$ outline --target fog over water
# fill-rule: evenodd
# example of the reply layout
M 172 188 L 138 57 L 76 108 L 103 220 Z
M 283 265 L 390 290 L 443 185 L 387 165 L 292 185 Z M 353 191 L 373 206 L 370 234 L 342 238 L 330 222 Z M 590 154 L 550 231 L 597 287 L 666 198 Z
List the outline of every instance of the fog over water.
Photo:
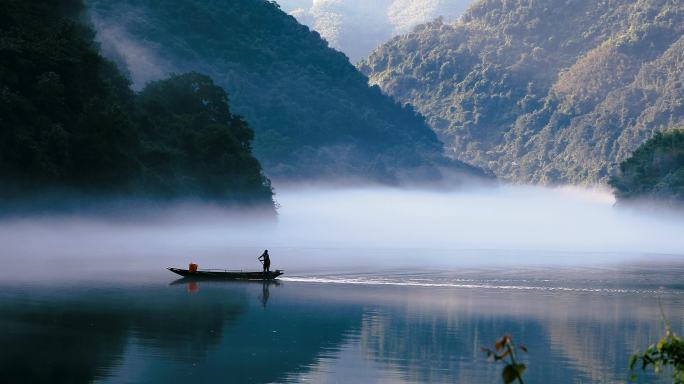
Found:
M 521 265 L 590 265 L 599 263 L 648 262 L 656 260 L 684 261 L 684 219 L 675 215 L 664 217 L 615 207 L 611 194 L 601 190 L 506 186 L 498 188 L 455 191 L 402 189 L 385 187 L 277 187 L 279 216 L 276 222 L 233 213 L 211 205 L 180 205 L 160 215 L 142 219 L 59 216 L 3 219 L 0 223 L 1 262 L 10 275 L 33 277 L 88 271 L 96 274 L 111 271 L 155 271 L 168 266 L 184 266 L 191 260 L 207 268 L 259 269 L 256 258 L 266 247 L 271 251 L 274 267 L 292 271 L 321 271 L 333 269 L 364 270 L 413 267 L 436 268 L 456 268 L 464 266 Z

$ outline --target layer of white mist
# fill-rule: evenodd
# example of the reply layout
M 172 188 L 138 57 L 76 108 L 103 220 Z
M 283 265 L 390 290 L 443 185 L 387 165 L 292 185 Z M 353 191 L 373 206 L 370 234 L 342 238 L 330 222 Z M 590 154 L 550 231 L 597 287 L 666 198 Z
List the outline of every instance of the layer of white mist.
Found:
M 449 191 L 410 190 L 389 188 L 309 188 L 279 188 L 277 197 L 281 206 L 277 223 L 236 214 L 211 205 L 182 205 L 153 218 L 110 219 L 93 217 L 33 217 L 6 219 L 0 222 L 0 260 L 7 275 L 35 274 L 48 276 L 62 270 L 102 272 L 117 270 L 136 271 L 158 271 L 167 266 L 185 266 L 190 260 L 208 268 L 259 269 L 256 258 L 266 247 L 272 255 L 274 267 L 294 271 L 345 269 L 351 271 L 409 267 L 438 268 L 458 268 L 464 266 L 592 264 L 632 261 L 650 261 L 660 258 L 684 260 L 684 218 L 662 217 L 615 208 L 612 196 L 604 191 L 567 188 L 549 189 L 538 187 L 503 187 L 496 189 Z
M 90 10 L 90 19 L 97 31 L 96 39 L 104 55 L 110 59 L 115 61 L 120 68 L 126 71 L 130 78 L 134 90 L 139 91 L 149 82 L 159 80 L 178 70 L 174 64 L 162 58 L 161 49 L 158 45 L 145 40 L 132 38 L 130 34 L 124 25 L 127 24 L 131 25 L 149 23 L 148 18 L 143 9 L 120 6 L 120 17 L 113 19 L 101 18 L 94 8 Z M 122 23 L 123 19 L 127 23 Z

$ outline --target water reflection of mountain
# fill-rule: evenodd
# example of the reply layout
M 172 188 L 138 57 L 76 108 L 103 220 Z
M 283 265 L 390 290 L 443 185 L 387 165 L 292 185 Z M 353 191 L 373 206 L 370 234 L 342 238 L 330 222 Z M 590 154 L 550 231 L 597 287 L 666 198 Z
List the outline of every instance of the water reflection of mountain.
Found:
M 274 382 L 289 374 L 307 369 L 320 354 L 338 347 L 350 329 L 358 327 L 358 316 L 338 316 L 346 307 L 336 307 L 310 315 L 308 305 L 293 299 L 277 300 L 273 292 L 266 308 L 256 298 L 265 292 L 260 284 L 202 284 L 198 293 L 189 295 L 183 287 L 128 287 L 7 290 L 1 295 L 0 342 L 5 348 L 0 349 L 0 375 L 6 383 L 83 383 L 96 381 L 163 382 L 178 382 L 190 379 L 200 382 L 224 382 L 228 378 L 237 382 Z
M 381 312 L 366 316 L 362 324 L 361 333 L 362 347 L 371 358 L 391 369 L 401 371 L 407 382 L 500 382 L 499 372 L 501 367 L 487 362 L 479 348 L 492 344 L 502 333 L 509 332 L 522 338 L 528 334 L 527 327 L 536 325 L 528 323 L 524 326 L 512 319 L 501 316 L 480 316 L 470 313 L 458 313 L 422 316 L 420 314 Z M 555 371 L 543 372 L 545 382 L 562 383 Z M 540 353 L 544 345 L 533 345 Z
M 210 295 L 188 299 L 187 295 L 165 289 L 145 287 L 133 288 L 105 288 L 93 289 L 83 287 L 61 290 L 43 289 L 20 293 L 5 292 L 11 299 L 2 303 L 3 310 L 0 331 L 0 343 L 11 346 L 0 351 L 0 377 L 8 378 L 10 382 L 63 382 L 80 383 L 106 377 L 121 357 L 129 338 L 136 338 L 151 348 L 168 351 L 173 350 L 174 359 L 188 360 L 201 359 L 208 347 L 218 343 L 223 328 L 236 320 L 246 308 L 244 294 L 221 297 Z
M 354 373 L 360 380 L 370 376 L 405 382 L 498 382 L 500 366 L 486 361 L 480 349 L 506 332 L 529 347 L 529 383 L 624 382 L 628 354 L 645 346 L 662 334 L 656 296 L 622 294 L 364 286 L 288 283 L 279 286 L 245 283 L 199 283 L 196 287 L 156 285 L 94 288 L 34 289 L 0 289 L 0 342 L 5 348 L 0 349 L 0 377 L 7 383 L 48 382 L 52 383 L 117 382 L 171 383 L 178 382 L 227 382 L 253 383 L 301 381 L 313 378 L 344 382 Z M 662 298 L 665 308 L 683 308 L 682 299 L 678 295 Z M 671 312 L 673 326 L 681 330 L 684 319 Z
M 611 295 L 605 296 L 582 295 L 578 296 L 568 296 L 566 300 L 548 300 L 547 311 L 551 314 L 544 324 L 549 343 L 556 354 L 562 357 L 565 364 L 578 371 L 590 383 L 623 383 L 627 381 L 628 373 L 625 369 L 628 355 L 644 348 L 661 337 L 664 332 L 664 325 L 659 316 L 658 299 L 654 297 L 646 299 L 631 295 Z M 681 319 L 671 318 L 672 324 L 681 330 Z M 655 382 L 655 378 L 649 377 L 647 382 Z
M 24 308 L 3 303 L 0 321 L 0 359 L 0 375 L 6 383 L 86 383 L 104 375 L 114 365 L 116 357 L 122 354 L 126 333 L 120 317 L 112 318 L 106 313 L 90 312 L 88 308 L 71 310 L 59 307 L 45 308 Z
M 504 333 L 509 333 L 530 348 L 528 382 L 574 383 L 578 382 L 609 383 L 625 382 L 628 374 L 626 368 L 629 355 L 638 349 L 648 345 L 663 333 L 662 325 L 658 320 L 657 299 L 648 300 L 622 295 L 512 293 L 503 291 L 481 292 L 464 290 L 452 291 L 429 290 L 419 293 L 408 291 L 405 298 L 391 297 L 382 299 L 386 304 L 364 315 L 361 326 L 360 341 L 367 356 L 390 369 L 401 371 L 407 382 L 498 382 L 500 366 L 486 362 L 479 347 L 489 346 Z

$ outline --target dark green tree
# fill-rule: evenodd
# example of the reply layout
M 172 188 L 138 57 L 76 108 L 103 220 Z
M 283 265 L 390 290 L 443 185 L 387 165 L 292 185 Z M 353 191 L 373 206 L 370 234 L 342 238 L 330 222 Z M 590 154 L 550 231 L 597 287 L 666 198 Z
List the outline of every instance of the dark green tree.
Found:
M 127 108 L 131 107 L 132 95 L 127 82 L 112 65 L 100 56 L 92 40 L 92 31 L 71 17 L 78 17 L 80 1 L 43 1 L 29 2 L 8 0 L 1 3 L 0 40 L 2 44 L 0 51 L 0 177 L 5 187 L 3 194 L 23 195 L 28 189 L 65 188 L 126 191 L 135 166 L 135 130 L 127 117 Z
M 196 73 L 187 73 L 149 84 L 137 97 L 142 147 L 142 162 L 145 169 L 145 187 L 167 195 L 182 193 L 217 199 L 229 197 L 240 198 L 270 198 L 272 193 L 268 179 L 262 174 L 260 164 L 251 154 L 251 142 L 254 133 L 241 118 L 230 113 L 227 94 L 207 76 Z
M 609 182 L 614 189 L 617 197 L 621 200 L 654 197 L 660 200 L 668 200 L 684 202 L 684 130 L 679 129 L 656 133 L 653 137 L 640 146 L 630 157 L 619 165 L 619 170 L 611 178 Z
M 273 205 L 270 181 L 262 174 L 260 164 L 251 154 L 252 131 L 242 119 L 231 114 L 226 93 L 208 77 L 196 73 L 175 76 L 149 85 L 141 94 L 136 95 L 115 65 L 102 57 L 94 40 L 94 32 L 82 19 L 83 5 L 81 1 L 36 0 L 32 1 L 7 0 L 0 3 L 0 184 L 0 198 L 11 201 L 50 196 L 77 198 L 183 198 L 196 197 L 224 201 L 250 201 Z

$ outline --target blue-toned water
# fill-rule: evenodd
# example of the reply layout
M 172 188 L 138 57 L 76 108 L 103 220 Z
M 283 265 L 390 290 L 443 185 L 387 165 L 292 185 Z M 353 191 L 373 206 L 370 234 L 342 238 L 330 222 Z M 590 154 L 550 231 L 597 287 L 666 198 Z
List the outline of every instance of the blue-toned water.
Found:
M 681 281 L 684 265 L 671 264 L 648 268 L 640 265 L 620 265 L 586 268 L 486 268 L 446 271 L 425 270 L 334 274 L 290 273 L 279 283 L 243 282 L 186 282 L 165 271 L 134 274 L 123 278 L 67 278 L 51 282 L 33 283 L 16 279 L 0 289 L 0 375 L 6 383 L 174 383 L 203 382 L 268 383 L 272 382 L 409 383 L 498 383 L 501 365 L 487 360 L 481 350 L 505 333 L 527 346 L 530 353 L 522 358 L 529 366 L 526 383 L 625 383 L 629 355 L 663 336 L 659 302 L 674 329 L 684 330 L 684 292 Z M 646 374 L 644 382 L 655 382 L 655 378 Z

